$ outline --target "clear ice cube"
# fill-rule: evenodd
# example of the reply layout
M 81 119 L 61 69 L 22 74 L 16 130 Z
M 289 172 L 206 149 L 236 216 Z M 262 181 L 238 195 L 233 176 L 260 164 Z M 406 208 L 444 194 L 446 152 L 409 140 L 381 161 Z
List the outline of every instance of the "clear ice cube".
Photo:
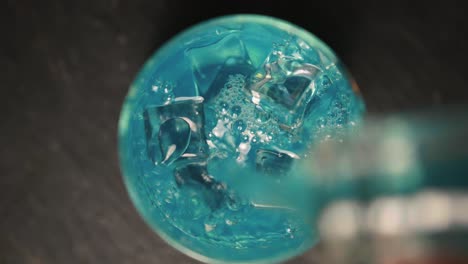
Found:
M 195 97 L 185 98 L 181 97 L 175 99 L 172 103 L 160 106 L 147 107 L 143 114 L 147 141 L 147 152 L 153 162 L 157 164 L 170 165 L 173 163 L 176 165 L 182 162 L 192 162 L 206 159 L 208 152 L 208 147 L 206 143 L 203 124 L 204 124 L 203 97 Z
M 295 159 L 299 158 L 293 153 L 283 152 L 278 150 L 264 149 L 261 148 L 256 151 L 256 159 L 255 157 L 256 165 L 256 170 L 267 175 L 277 176 L 286 175 L 290 169 Z
M 184 119 L 180 118 L 171 118 L 161 124 L 158 135 L 161 157 L 161 164 L 169 165 L 183 155 L 187 149 L 190 142 L 191 132 L 190 125 Z
M 211 176 L 208 173 L 206 162 L 194 162 L 177 166 L 174 170 L 174 174 L 175 180 L 178 186 L 182 189 L 195 189 L 198 196 L 199 195 L 210 208 L 211 210 L 215 210 L 221 207 L 224 202 L 226 194 L 226 187 L 222 184 L 217 181 Z
M 207 101 L 215 96 L 219 90 L 227 81 L 229 75 L 234 73 L 246 75 L 250 75 L 255 69 L 251 62 L 248 52 L 238 33 L 240 33 L 235 31 L 225 35 L 220 39 L 214 43 L 208 45 L 206 44 L 188 49 L 186 53 L 192 64 L 192 69 L 196 87 L 199 95 L 203 96 Z
M 276 45 L 265 61 L 255 73 L 250 77 L 247 86 L 246 84 L 247 91 L 251 94 L 252 102 L 258 105 L 268 112 L 275 116 L 284 129 L 293 129 L 299 127 L 302 123 L 302 121 L 307 105 L 313 97 L 315 92 L 314 79 L 322 70 L 320 66 L 320 56 L 314 49 L 310 47 L 303 41 L 295 37 L 280 45 Z

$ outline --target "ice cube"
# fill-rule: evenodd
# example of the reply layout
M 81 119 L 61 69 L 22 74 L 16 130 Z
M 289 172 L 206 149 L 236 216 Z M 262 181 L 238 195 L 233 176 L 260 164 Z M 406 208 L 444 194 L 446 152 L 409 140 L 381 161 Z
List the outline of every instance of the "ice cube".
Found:
M 296 154 L 286 151 L 275 150 L 267 149 L 263 149 L 261 148 L 256 151 L 256 170 L 260 172 L 268 175 L 277 176 L 282 176 L 287 174 L 293 163 L 294 159 L 298 159 L 298 156 Z
M 174 174 L 175 180 L 177 184 L 180 188 L 187 188 L 196 190 L 196 193 L 201 196 L 207 205 L 213 210 L 220 208 L 224 201 L 226 194 L 226 187 L 222 184 L 217 181 L 211 176 L 208 174 L 206 162 L 196 162 L 194 163 L 189 163 L 178 166 L 174 169 Z
M 248 52 L 239 36 L 239 32 L 233 31 L 233 32 L 223 35 L 221 39 L 209 45 L 204 44 L 198 47 L 191 48 L 186 51 L 186 55 L 192 63 L 192 69 L 196 86 L 199 94 L 208 100 L 215 96 L 219 90 L 227 81 L 229 75 L 236 74 L 250 75 L 255 70 L 250 60 Z
M 180 97 L 175 99 L 172 103 L 166 105 L 149 107 L 144 112 L 144 118 L 147 141 L 147 148 L 148 154 L 154 163 L 164 165 L 171 165 L 172 163 L 191 162 L 206 159 L 208 152 L 208 147 L 206 143 L 203 124 L 204 124 L 203 97 L 190 97 L 188 98 Z
M 308 104 L 314 96 L 315 90 L 314 79 L 322 70 L 319 65 L 320 59 L 317 52 L 303 41 L 294 37 L 283 45 L 279 45 L 272 51 L 258 70 L 250 77 L 247 86 L 246 84 L 247 92 L 251 94 L 252 102 L 259 105 L 264 109 L 272 114 L 279 122 L 283 128 L 292 129 L 299 127 L 302 123 L 303 117 Z
M 180 118 L 171 118 L 161 124 L 158 137 L 161 155 L 161 164 L 169 165 L 176 160 L 182 156 L 186 151 L 190 142 L 191 132 L 190 126 L 184 119 Z

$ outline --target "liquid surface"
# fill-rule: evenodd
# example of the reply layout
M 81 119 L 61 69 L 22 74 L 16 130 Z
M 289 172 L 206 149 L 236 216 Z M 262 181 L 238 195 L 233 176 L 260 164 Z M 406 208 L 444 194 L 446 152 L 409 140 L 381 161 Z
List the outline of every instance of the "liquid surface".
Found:
M 341 134 L 353 127 L 362 115 L 363 105 L 359 97 L 355 95 L 346 74 L 333 54 L 324 44 L 307 32 L 279 20 L 256 16 L 233 16 L 208 22 L 183 33 L 160 50 L 146 65 L 132 86 L 124 106 L 119 127 L 121 162 L 128 190 L 138 209 L 148 223 L 164 238 L 174 246 L 201 260 L 248 262 L 281 260 L 300 253 L 312 246 L 317 240 L 314 226 L 293 208 L 274 204 L 266 204 L 254 196 L 247 197 L 228 185 L 229 180 L 235 177 L 247 180 L 251 177 L 272 177 L 279 185 L 294 173 L 294 162 L 308 156 L 314 143 L 323 140 L 339 140 Z

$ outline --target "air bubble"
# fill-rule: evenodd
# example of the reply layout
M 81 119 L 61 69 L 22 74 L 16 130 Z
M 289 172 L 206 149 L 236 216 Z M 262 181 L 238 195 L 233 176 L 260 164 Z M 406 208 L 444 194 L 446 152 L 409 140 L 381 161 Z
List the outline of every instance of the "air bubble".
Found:
M 163 97 L 163 101 L 164 100 L 166 104 L 172 102 L 174 99 L 174 95 L 171 93 L 167 93 L 169 94 L 165 94 Z
M 219 102 L 219 105 L 221 109 L 220 113 L 224 115 L 227 114 L 229 108 L 229 104 L 227 102 L 223 101 Z
M 169 94 L 172 93 L 173 89 L 173 85 L 169 83 L 166 82 L 164 85 L 164 87 L 163 91 L 165 94 Z
M 244 121 L 242 120 L 237 120 L 232 124 L 232 128 L 235 132 L 239 133 L 245 131 L 246 127 L 246 125 Z
M 259 137 L 255 136 L 253 138 L 252 136 L 251 143 L 254 144 L 259 144 L 260 142 L 260 141 Z
M 322 87 L 327 87 L 331 85 L 331 81 L 327 75 L 323 75 L 321 82 Z
M 326 119 L 322 117 L 321 117 L 317 119 L 317 126 L 320 128 L 324 128 L 326 125 Z
M 231 117 L 228 115 L 223 115 L 221 119 L 223 123 L 227 124 L 231 121 Z
M 235 117 L 236 117 L 240 115 L 242 111 L 242 108 L 240 106 L 236 105 L 231 108 L 231 112 L 234 118 Z

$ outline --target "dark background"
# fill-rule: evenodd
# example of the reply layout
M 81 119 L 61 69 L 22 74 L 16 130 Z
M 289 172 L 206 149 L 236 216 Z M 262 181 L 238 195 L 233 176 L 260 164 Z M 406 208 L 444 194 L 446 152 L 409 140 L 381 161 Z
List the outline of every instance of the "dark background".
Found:
M 0 178 L 0 263 L 101 263 L 195 263 L 167 245 L 144 224 L 129 200 L 119 172 L 116 139 L 119 111 L 129 84 L 146 58 L 165 41 L 187 27 L 208 18 L 230 13 L 254 13 L 267 14 L 288 20 L 316 34 L 333 48 L 347 65 L 359 84 L 370 111 L 376 113 L 407 110 L 423 107 L 428 108 L 443 104 L 462 104 L 468 102 L 467 46 L 468 42 L 467 10 L 462 1 L 355 1 L 320 1 L 308 0 L 306 4 L 290 1 L 275 4 L 270 1 L 220 1 L 212 2 L 209 10 L 202 1 L 155 0 L 61 1 L 11 1 L 0 3 Z M 311 252 L 289 263 L 313 262 L 316 256 Z

